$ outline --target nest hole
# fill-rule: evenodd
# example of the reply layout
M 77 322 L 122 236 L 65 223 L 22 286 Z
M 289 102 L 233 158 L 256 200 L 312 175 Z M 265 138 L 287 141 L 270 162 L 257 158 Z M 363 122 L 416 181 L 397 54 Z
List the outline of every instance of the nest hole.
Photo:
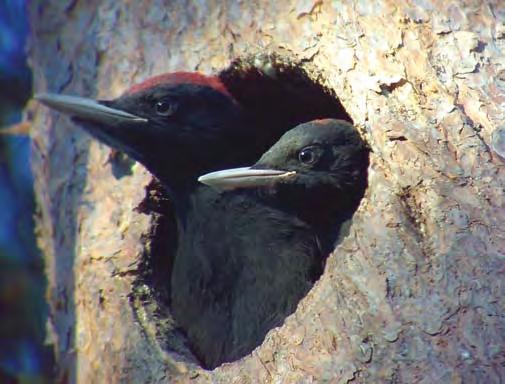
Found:
M 321 118 L 334 118 L 353 122 L 334 92 L 324 87 L 317 79 L 319 75 L 313 71 L 309 74 L 299 61 L 272 55 L 256 55 L 236 60 L 218 75 L 237 101 L 256 116 L 259 123 L 263 121 L 283 127 L 285 132 L 298 124 Z M 187 341 L 183 331 L 178 328 L 170 314 L 170 283 L 173 259 L 177 248 L 177 226 L 172 206 L 161 185 L 155 179 L 146 189 L 146 197 L 139 207 L 139 211 L 150 214 L 152 218 L 151 232 L 145 237 L 145 253 L 131 299 L 140 322 L 148 321 L 154 325 L 155 332 L 153 336 L 162 349 L 182 360 L 207 369 L 193 353 L 194 349 Z

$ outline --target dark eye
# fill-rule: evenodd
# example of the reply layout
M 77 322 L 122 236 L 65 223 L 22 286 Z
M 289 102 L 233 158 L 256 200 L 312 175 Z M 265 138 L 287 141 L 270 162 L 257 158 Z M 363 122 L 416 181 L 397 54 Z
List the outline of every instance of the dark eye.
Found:
M 305 164 L 313 164 L 317 159 L 317 155 L 314 149 L 312 148 L 304 148 L 299 152 L 298 157 L 299 161 Z
M 177 107 L 176 103 L 170 100 L 161 100 L 157 102 L 156 101 L 155 107 L 156 113 L 161 116 L 169 116 L 176 112 Z

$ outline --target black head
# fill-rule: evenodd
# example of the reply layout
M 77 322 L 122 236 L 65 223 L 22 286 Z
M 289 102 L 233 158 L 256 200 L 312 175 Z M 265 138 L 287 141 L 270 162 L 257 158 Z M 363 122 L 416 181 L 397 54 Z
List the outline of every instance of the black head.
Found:
M 179 72 L 155 77 L 133 87 L 118 99 L 107 101 L 98 101 L 77 97 L 45 94 L 36 96 L 38 100 L 51 107 L 72 116 L 74 120 L 97 139 L 114 148 L 124 152 L 143 164 L 171 190 L 187 188 L 187 184 L 195 184 L 197 176 L 210 170 L 240 164 L 247 160 L 247 153 L 237 144 L 254 131 L 245 122 L 245 114 L 218 78 L 194 73 Z
M 297 126 L 283 135 L 278 142 L 265 153 L 256 164 L 251 167 L 214 172 L 200 177 L 201 182 L 223 190 L 244 188 L 262 191 L 262 196 L 278 205 L 294 210 L 302 216 L 317 219 L 323 215 L 354 210 L 358 201 L 362 198 L 366 185 L 368 162 L 368 150 L 358 133 L 350 123 L 341 120 L 328 119 L 314 121 Z

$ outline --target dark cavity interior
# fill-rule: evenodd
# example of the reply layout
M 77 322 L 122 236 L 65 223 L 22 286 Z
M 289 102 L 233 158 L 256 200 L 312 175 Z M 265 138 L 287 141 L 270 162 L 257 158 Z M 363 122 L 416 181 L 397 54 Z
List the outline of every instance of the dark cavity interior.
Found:
M 274 56 L 254 56 L 235 60 L 229 67 L 220 73 L 220 77 L 232 94 L 242 106 L 253 112 L 260 119 L 284 127 L 286 131 L 301 123 L 322 118 L 336 118 L 352 122 L 336 95 L 313 80 L 297 62 Z M 132 304 L 141 321 L 154 322 L 156 342 L 165 350 L 176 354 L 183 360 L 203 366 L 191 351 L 192 347 L 188 345 L 183 332 L 179 331 L 170 314 L 170 281 L 173 259 L 177 246 L 177 228 L 170 202 L 159 183 L 155 180 L 146 188 L 146 199 L 137 209 L 152 216 L 153 222 L 151 232 L 145 239 L 145 253 L 136 286 L 131 298 Z M 342 238 L 342 230 L 334 237 Z

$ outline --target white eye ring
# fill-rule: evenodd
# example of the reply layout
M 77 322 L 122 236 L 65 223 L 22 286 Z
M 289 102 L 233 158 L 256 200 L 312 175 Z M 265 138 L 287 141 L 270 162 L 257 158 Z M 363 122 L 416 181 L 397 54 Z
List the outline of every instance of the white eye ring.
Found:
M 156 101 L 155 107 L 156 113 L 161 116 L 169 116 L 173 114 L 174 114 L 177 109 L 177 104 L 174 102 L 166 100 L 161 100 L 157 102 Z

